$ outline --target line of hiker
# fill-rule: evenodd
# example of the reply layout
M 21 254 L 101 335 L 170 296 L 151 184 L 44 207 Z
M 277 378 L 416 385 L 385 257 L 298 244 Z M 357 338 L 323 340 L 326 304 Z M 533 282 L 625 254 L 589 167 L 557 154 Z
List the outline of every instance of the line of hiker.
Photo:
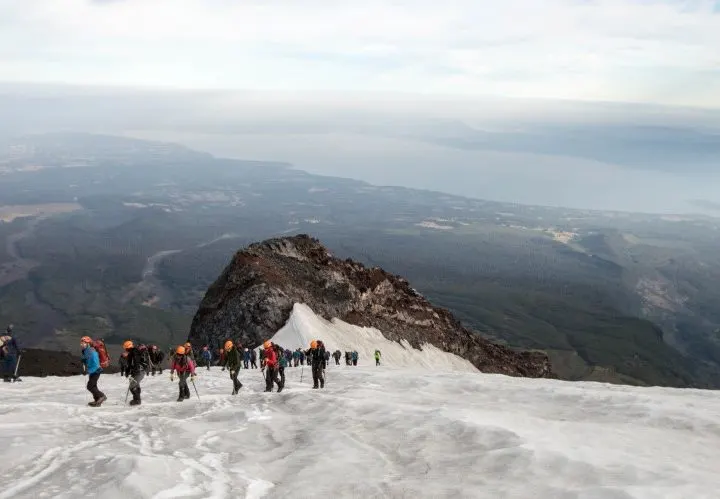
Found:
M 285 368 L 307 364 L 311 368 L 314 389 L 324 389 L 326 380 L 325 373 L 331 355 L 321 340 L 312 340 L 308 350 L 297 349 L 295 352 L 285 349 L 269 340 L 263 344 L 256 355 L 261 358 L 260 367 L 265 379 L 265 392 L 272 392 L 275 385 L 278 393 L 284 389 L 286 381 Z M 141 405 L 141 383 L 147 374 L 154 375 L 157 370 L 162 375 L 163 352 L 155 345 L 148 346 L 143 344 L 135 345 L 133 341 L 129 340 L 123 343 L 123 351 L 119 360 L 122 375 L 129 379 L 128 394 L 132 394 L 131 406 Z M 93 401 L 87 404 L 93 407 L 99 407 L 108 399 L 98 387 L 98 382 L 104 368 L 108 367 L 110 362 L 104 342 L 84 335 L 80 341 L 82 356 L 83 373 L 89 377 L 86 387 L 93 397 Z M 194 385 L 197 363 L 192 345 L 188 342 L 174 348 L 169 357 L 171 383 L 177 373 L 179 390 L 178 403 L 190 397 L 188 378 Z M 243 386 L 238 377 L 241 367 L 251 368 L 253 361 L 248 351 L 255 353 L 255 350 L 243 349 L 241 343 L 228 340 L 224 344 L 220 363 L 223 371 L 228 369 L 233 387 L 232 395 L 236 395 Z M 203 347 L 201 358 L 208 367 L 212 359 L 205 353 L 210 351 L 208 347 Z M 340 352 L 338 349 L 333 355 L 339 365 Z

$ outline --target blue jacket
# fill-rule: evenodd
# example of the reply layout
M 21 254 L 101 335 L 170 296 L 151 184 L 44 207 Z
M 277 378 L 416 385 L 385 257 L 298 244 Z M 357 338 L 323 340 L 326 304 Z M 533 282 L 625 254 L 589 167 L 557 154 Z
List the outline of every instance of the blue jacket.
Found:
M 102 369 L 100 366 L 99 356 L 96 350 L 93 347 L 89 346 L 82 351 L 82 361 L 86 368 L 86 372 L 91 375 L 97 373 L 101 373 Z
M 244 361 L 245 361 L 249 362 L 251 359 L 251 352 L 248 350 L 243 353 L 243 357 Z

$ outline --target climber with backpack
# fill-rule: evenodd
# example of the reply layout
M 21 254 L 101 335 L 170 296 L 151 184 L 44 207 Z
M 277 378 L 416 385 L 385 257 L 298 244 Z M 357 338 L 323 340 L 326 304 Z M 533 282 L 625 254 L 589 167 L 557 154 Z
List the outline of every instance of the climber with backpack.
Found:
M 95 344 L 91 338 L 87 336 L 83 336 L 80 341 L 80 345 L 82 350 L 82 354 L 83 374 L 89 376 L 86 388 L 92 395 L 94 400 L 87 404 L 92 407 L 100 407 L 108 398 L 98 389 L 97 385 L 99 378 L 103 371 L 99 354 L 94 345 Z
M 211 370 L 210 369 L 212 358 L 212 354 L 208 346 L 204 346 L 201 355 L 204 363 L 207 368 L 207 370 Z
M 241 364 L 240 353 L 237 347 L 231 340 L 227 340 L 224 345 L 224 350 L 225 352 L 223 368 L 227 368 L 229 371 L 230 377 L 233 383 L 233 390 L 232 395 L 236 395 L 242 387 L 242 383 L 238 380 L 238 376 Z
M 135 348 L 134 343 L 129 340 L 123 343 L 123 348 L 127 353 L 128 362 L 125 376 L 130 379 L 129 391 L 134 396 L 129 405 L 141 405 L 141 390 L 140 383 L 143 379 L 148 368 L 144 354 L 139 349 Z
M 190 391 L 187 382 L 188 377 L 192 377 L 193 380 L 196 376 L 195 369 L 195 364 L 186 353 L 186 348 L 182 345 L 176 348 L 175 354 L 172 359 L 172 363 L 170 373 L 170 378 L 171 382 L 174 381 L 174 372 L 178 372 L 179 388 L 179 396 L 177 400 L 179 402 L 190 398 Z
M 377 366 L 379 366 L 380 365 L 381 353 L 379 350 L 375 350 L 374 357 L 375 355 L 376 365 Z
M 264 357 L 263 362 L 264 362 L 266 386 L 265 392 L 272 392 L 273 383 L 277 384 L 280 392 L 282 390 L 282 386 L 278 377 L 279 359 L 271 341 L 268 340 L 264 342 Z
M 310 361 L 312 368 L 313 383 L 314 383 L 313 389 L 324 388 L 325 380 L 324 372 L 327 364 L 324 346 L 321 341 L 315 340 L 311 341 L 309 353 Z
M 0 336 L 0 359 L 2 363 L 3 378 L 5 382 L 17 381 L 19 379 L 17 375 L 18 363 L 20 359 L 21 351 L 15 338 L 11 335 L 13 331 L 13 325 L 7 326 L 6 335 Z

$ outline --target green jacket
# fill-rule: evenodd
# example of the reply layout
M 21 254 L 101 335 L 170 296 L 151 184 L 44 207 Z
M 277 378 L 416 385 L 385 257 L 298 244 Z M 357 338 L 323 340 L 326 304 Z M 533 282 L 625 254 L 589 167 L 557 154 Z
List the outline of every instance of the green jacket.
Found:
M 239 369 L 240 367 L 241 358 L 239 352 L 234 345 L 231 350 L 225 353 L 224 367 L 228 368 L 230 370 L 235 371 Z

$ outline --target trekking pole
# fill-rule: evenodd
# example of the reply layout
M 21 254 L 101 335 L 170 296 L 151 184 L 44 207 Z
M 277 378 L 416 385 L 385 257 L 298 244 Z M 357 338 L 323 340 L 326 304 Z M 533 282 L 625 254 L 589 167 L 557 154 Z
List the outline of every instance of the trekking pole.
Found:
M 20 364 L 22 358 L 22 354 L 20 354 L 17 361 L 13 377 L 15 382 L 20 381 L 22 380 L 18 379 L 18 372 Z
M 131 376 L 129 376 L 130 381 L 126 394 L 125 401 L 125 405 L 127 405 L 127 401 L 130 391 L 131 384 L 135 381 L 133 377 Z
M 193 379 L 191 377 L 191 380 L 190 380 L 193 385 L 195 391 L 198 398 L 199 399 L 200 399 L 199 394 Z

